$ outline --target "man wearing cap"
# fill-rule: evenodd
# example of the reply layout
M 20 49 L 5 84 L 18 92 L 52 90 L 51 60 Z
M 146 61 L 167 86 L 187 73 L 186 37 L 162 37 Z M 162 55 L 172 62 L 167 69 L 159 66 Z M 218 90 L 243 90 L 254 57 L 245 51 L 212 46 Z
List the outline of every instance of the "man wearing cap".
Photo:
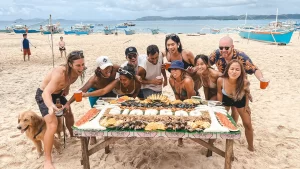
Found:
M 100 89 L 104 89 L 105 87 L 111 92 L 109 92 L 105 94 L 105 90 L 101 97 L 116 97 L 116 94 L 112 92 L 112 91 L 115 86 L 117 82 L 117 80 L 115 80 L 116 72 L 118 71 L 119 67 L 118 65 L 114 65 L 107 56 L 101 56 L 96 59 L 97 67 L 95 70 L 95 74 L 86 82 L 84 86 L 80 89 L 83 93 L 90 92 Z M 96 96 L 98 97 L 89 97 L 89 101 L 92 108 L 96 102 L 99 98 L 101 96 Z M 91 146 L 92 145 L 96 143 L 96 137 L 91 137 L 90 142 Z M 73 95 L 72 97 L 68 102 L 68 104 L 71 104 L 75 100 Z
M 125 53 L 126 59 L 127 61 L 120 65 L 122 66 L 119 67 L 123 67 L 127 65 L 128 63 L 133 65 L 135 67 L 135 71 L 136 75 L 138 73 L 138 69 L 140 65 L 140 63 L 142 63 L 145 58 L 146 60 L 147 55 L 143 54 L 144 55 L 139 55 L 136 48 L 134 47 L 128 47 L 127 49 L 126 47 Z M 142 90 L 140 90 L 140 92 L 137 97 L 142 99 L 144 98 Z M 141 83 L 141 78 L 140 76 L 136 76 L 136 77 Z M 116 78 L 119 78 L 119 73 L 117 73 Z
M 118 65 L 114 65 L 107 56 L 101 56 L 96 59 L 97 67 L 95 70 L 95 74 L 86 82 L 84 86 L 80 89 L 83 93 L 90 92 L 100 89 L 102 89 L 109 85 L 115 80 L 116 74 L 119 68 L 119 66 Z M 89 97 L 89 101 L 92 108 L 96 102 L 99 98 L 100 96 L 96 97 Z M 110 92 L 106 94 L 101 96 L 102 97 L 116 97 L 116 94 L 112 92 L 112 89 L 115 87 L 113 86 L 112 85 Z M 71 104 L 74 101 L 73 96 L 70 100 Z
M 164 87 L 165 86 L 167 85 L 167 79 L 165 69 L 160 69 L 163 64 L 163 59 L 162 55 L 160 55 L 158 47 L 155 45 L 151 45 L 147 47 L 147 58 L 143 60 L 138 69 L 138 75 L 141 76 L 142 80 L 142 91 L 145 99 L 146 98 L 153 94 L 161 94 L 162 92 L 162 83 Z

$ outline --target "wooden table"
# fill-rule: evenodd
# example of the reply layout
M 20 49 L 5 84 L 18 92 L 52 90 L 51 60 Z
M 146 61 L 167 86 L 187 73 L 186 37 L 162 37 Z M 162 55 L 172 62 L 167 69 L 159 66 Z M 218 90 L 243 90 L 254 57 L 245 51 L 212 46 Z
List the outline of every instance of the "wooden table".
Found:
M 81 164 L 83 165 L 83 169 L 90 169 L 89 156 L 104 148 L 106 154 L 109 153 L 109 145 L 113 143 L 122 138 L 134 137 L 135 138 L 154 138 L 158 137 L 175 138 L 187 138 L 192 140 L 209 149 L 208 150 L 207 156 L 211 156 L 213 152 L 225 158 L 225 164 L 224 169 L 231 169 L 231 163 L 234 159 L 233 152 L 233 139 L 239 139 L 241 135 L 240 131 L 236 132 L 220 133 L 215 133 L 199 132 L 191 133 L 179 132 L 157 131 L 146 132 L 142 131 L 119 131 L 115 130 L 107 131 L 93 131 L 81 130 L 74 127 L 73 130 L 75 136 L 81 138 L 81 143 L 82 155 Z M 225 151 L 221 150 L 214 146 L 211 139 L 226 139 Z M 94 137 L 92 136 L 104 137 L 104 141 L 98 143 L 91 148 L 88 147 L 89 137 Z M 202 139 L 209 139 L 208 143 Z

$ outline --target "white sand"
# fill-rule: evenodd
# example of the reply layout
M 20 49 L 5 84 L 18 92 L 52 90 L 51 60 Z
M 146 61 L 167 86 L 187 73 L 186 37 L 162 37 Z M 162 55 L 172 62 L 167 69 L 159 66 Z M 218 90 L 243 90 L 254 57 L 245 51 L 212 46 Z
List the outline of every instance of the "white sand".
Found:
M 260 90 L 258 81 L 254 75 L 249 77 L 251 84 L 251 89 L 254 100 L 251 104 L 252 112 L 252 119 L 254 130 L 254 144 L 256 149 L 254 153 L 248 151 L 243 127 L 240 118 L 239 123 L 242 133 L 241 139 L 234 142 L 234 150 L 235 160 L 232 167 L 236 169 L 247 168 L 300 168 L 300 139 L 299 124 L 300 118 L 299 114 L 300 110 L 299 102 L 300 98 L 300 72 L 298 68 L 300 64 L 300 41 L 296 33 L 288 46 L 277 46 L 259 42 L 243 40 L 236 34 L 231 34 L 236 48 L 245 51 L 262 71 L 265 76 L 271 78 L 271 83 L 268 89 Z M 32 54 L 31 61 L 23 62 L 23 57 L 20 48 L 21 35 L 0 34 L 0 73 L 1 85 L 0 92 L 1 104 L 0 113 L 2 117 L 0 121 L 0 168 L 18 169 L 22 168 L 35 169 L 42 168 L 44 157 L 36 160 L 36 151 L 31 141 L 17 129 L 17 117 L 20 112 L 31 109 L 39 114 L 38 107 L 34 99 L 36 90 L 44 76 L 52 67 L 52 58 L 50 44 L 47 36 L 29 34 L 29 39 L 37 48 L 31 48 Z M 206 149 L 189 140 L 184 140 L 184 147 L 177 147 L 176 140 L 148 139 L 121 139 L 112 146 L 112 152 L 107 155 L 101 150 L 90 157 L 91 168 L 163 168 L 206 168 L 215 169 L 224 167 L 224 158 L 215 154 L 209 158 L 205 157 Z M 164 35 L 152 35 L 148 34 L 127 36 L 123 35 L 116 36 L 112 35 L 108 36 L 99 34 L 84 36 L 64 36 L 67 51 L 82 49 L 86 57 L 87 73 L 86 80 L 92 75 L 96 67 L 95 61 L 98 55 L 108 55 L 114 63 L 120 64 L 125 60 L 124 51 L 130 45 L 136 46 L 140 54 L 146 53 L 146 47 L 151 44 L 157 44 L 160 50 L 164 50 Z M 76 138 L 68 138 L 66 147 L 61 155 L 53 154 L 55 166 L 59 169 L 71 168 L 82 169 L 80 162 L 81 156 L 80 141 Z M 218 47 L 218 41 L 223 35 L 216 35 L 192 36 L 180 35 L 184 48 L 192 51 L 194 55 L 202 53 L 208 54 Z M 72 105 L 74 115 L 76 120 L 90 108 L 87 98 L 83 102 Z M 63 64 L 65 60 L 60 57 L 57 45 L 60 35 L 54 35 L 55 66 Z M 70 94 L 82 86 L 79 80 L 71 86 Z M 215 143 L 223 150 L 225 141 L 220 139 Z M 164 93 L 173 97 L 170 87 L 165 87 Z

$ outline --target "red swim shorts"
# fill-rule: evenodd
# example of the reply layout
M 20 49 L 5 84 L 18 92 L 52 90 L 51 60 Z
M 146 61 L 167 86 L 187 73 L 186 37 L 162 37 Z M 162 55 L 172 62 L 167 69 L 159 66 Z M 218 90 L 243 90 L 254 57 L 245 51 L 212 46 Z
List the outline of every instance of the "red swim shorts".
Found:
M 23 51 L 24 55 L 28 55 L 26 54 L 31 55 L 31 53 L 30 49 L 23 49 Z

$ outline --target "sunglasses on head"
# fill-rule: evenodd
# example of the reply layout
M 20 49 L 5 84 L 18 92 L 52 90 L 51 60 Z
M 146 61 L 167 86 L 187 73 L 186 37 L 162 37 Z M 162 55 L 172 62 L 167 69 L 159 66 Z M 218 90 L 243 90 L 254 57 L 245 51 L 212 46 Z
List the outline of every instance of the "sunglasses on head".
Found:
M 133 54 L 129 54 L 126 56 L 130 59 L 135 58 L 137 58 L 137 54 L 135 53 L 131 53 Z
M 166 35 L 167 38 L 174 37 L 179 37 L 175 34 L 174 33 Z
M 220 46 L 219 49 L 221 50 L 226 49 L 224 50 L 229 50 L 230 47 L 224 47 Z
M 79 51 L 74 51 L 69 54 L 72 56 L 79 56 L 83 57 L 84 55 L 83 56 L 83 51 L 81 50 Z
M 128 71 L 121 68 L 119 68 L 118 71 L 118 73 L 122 74 L 120 75 L 124 75 L 128 74 L 132 77 L 134 76 Z

